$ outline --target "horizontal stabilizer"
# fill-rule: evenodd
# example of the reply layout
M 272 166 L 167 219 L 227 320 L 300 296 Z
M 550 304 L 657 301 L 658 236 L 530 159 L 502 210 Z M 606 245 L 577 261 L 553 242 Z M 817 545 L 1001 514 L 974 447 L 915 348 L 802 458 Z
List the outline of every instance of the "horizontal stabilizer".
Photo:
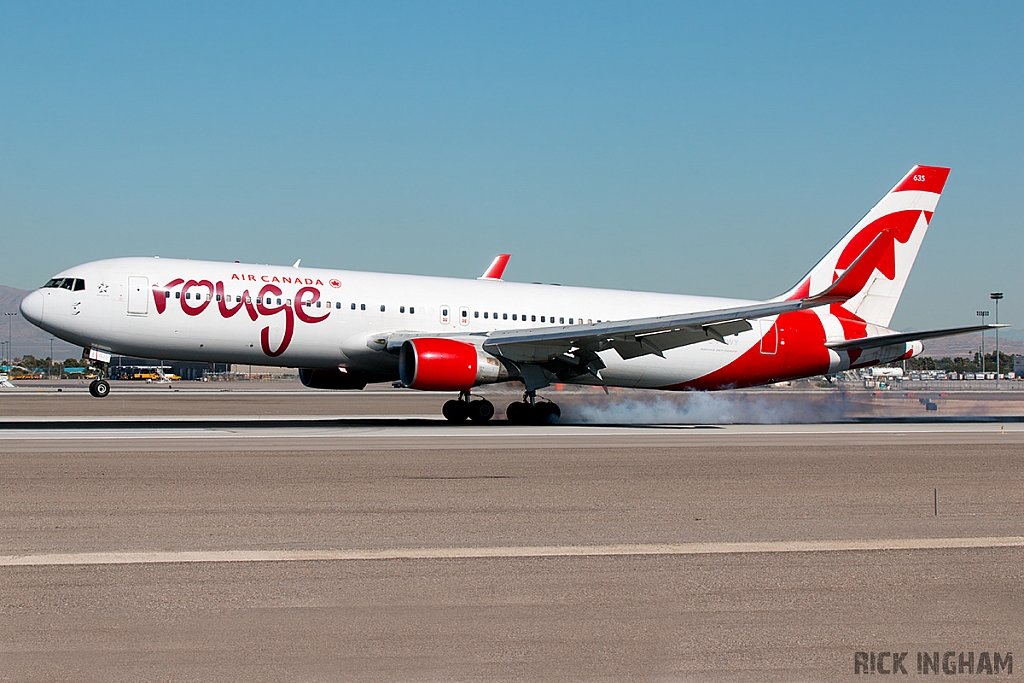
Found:
M 925 340 L 959 335 L 999 328 L 1009 327 L 1009 325 L 1001 324 L 981 325 L 891 334 L 869 337 L 861 339 L 832 342 L 825 344 L 829 348 L 835 350 L 866 349 L 882 347 L 894 344 Z

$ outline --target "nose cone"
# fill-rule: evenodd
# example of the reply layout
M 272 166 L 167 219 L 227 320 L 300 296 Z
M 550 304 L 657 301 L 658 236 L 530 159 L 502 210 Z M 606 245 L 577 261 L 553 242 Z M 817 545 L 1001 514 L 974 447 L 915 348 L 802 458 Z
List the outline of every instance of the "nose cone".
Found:
M 44 302 L 44 296 L 40 291 L 36 290 L 29 293 L 22 301 L 20 305 L 20 311 L 22 316 L 27 320 L 37 326 L 41 324 L 43 318 Z

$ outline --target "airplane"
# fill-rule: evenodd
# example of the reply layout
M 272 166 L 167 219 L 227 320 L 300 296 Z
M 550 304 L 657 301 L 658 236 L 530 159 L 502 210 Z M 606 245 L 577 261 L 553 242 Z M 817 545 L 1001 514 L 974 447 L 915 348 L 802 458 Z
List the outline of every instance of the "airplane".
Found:
M 888 327 L 949 173 L 949 168 L 915 165 L 791 290 L 769 300 L 745 300 L 509 282 L 502 279 L 509 254 L 501 254 L 477 280 L 308 268 L 174 259 L 119 258 L 90 262 L 65 270 L 25 297 L 20 310 L 26 319 L 61 339 L 85 347 L 85 355 L 102 369 L 113 355 L 295 367 L 306 387 L 341 390 L 387 381 L 416 390 L 458 393 L 443 405 L 442 414 L 451 422 L 486 422 L 495 414 L 493 403 L 471 392 L 492 383 L 522 382 L 524 398 L 507 406 L 506 420 L 519 424 L 555 423 L 562 413 L 556 403 L 538 398 L 537 392 L 554 383 L 675 390 L 717 390 L 761 385 L 889 363 L 920 354 L 924 340 L 994 328 L 990 324 L 902 333 Z M 111 388 L 102 375 L 89 387 L 92 396 L 105 397 Z

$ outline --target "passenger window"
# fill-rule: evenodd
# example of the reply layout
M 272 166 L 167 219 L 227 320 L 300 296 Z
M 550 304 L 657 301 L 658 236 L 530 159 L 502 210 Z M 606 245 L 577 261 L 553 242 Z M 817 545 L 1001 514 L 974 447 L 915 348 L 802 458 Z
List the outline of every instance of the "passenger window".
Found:
M 385 305 L 381 305 L 380 307 L 380 311 L 383 312 L 385 312 Z
M 341 304 L 340 302 L 336 302 L 335 307 L 337 309 L 341 309 Z
M 509 319 L 508 318 L 508 314 L 507 313 L 503 313 L 502 315 L 502 319 L 505 320 Z
M 536 319 L 536 315 L 531 315 L 531 321 L 535 322 L 537 318 Z
M 175 293 L 175 297 L 176 299 L 180 299 L 181 297 L 181 293 L 180 291 L 176 291 Z
M 410 307 L 409 311 L 410 315 L 414 314 L 415 313 L 415 309 L 414 307 Z
M 540 322 L 546 322 L 546 317 L 542 315 L 540 320 L 542 321 Z
M 319 308 L 321 308 L 321 303 L 323 302 L 317 301 L 316 303 L 316 307 Z M 382 309 L 383 311 L 383 308 Z
M 474 318 L 479 318 L 479 311 L 475 311 L 474 314 Z
M 488 312 L 485 311 L 483 315 L 483 316 L 486 320 L 488 317 Z
M 356 310 L 356 304 L 354 303 L 352 303 L 350 308 L 352 309 L 350 310 Z
M 169 299 L 170 297 L 170 291 L 165 289 L 164 294 L 165 299 Z
M 574 324 L 574 320 L 573 318 L 569 318 L 569 323 L 570 325 Z
M 282 300 L 280 298 L 276 299 L 276 301 L 277 306 L 282 304 Z
M 566 323 L 565 322 L 564 316 L 559 318 L 559 323 L 562 324 Z
M 366 309 L 366 305 L 364 304 L 360 304 L 360 310 L 365 311 Z
M 512 316 L 512 320 L 514 321 L 517 320 L 517 314 L 513 314 Z

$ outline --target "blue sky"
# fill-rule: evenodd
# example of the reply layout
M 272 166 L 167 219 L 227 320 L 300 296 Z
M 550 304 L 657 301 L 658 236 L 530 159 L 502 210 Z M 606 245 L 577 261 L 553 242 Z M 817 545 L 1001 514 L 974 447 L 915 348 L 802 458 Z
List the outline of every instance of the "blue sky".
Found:
M 764 298 L 788 288 L 915 163 L 947 165 L 954 169 L 893 324 L 907 329 L 971 323 L 993 288 L 1006 291 L 1001 321 L 1024 324 L 1021 230 L 1024 138 L 1024 6 L 1020 3 L 365 3 L 363 4 L 7 3 L 0 7 L 0 233 L 9 255 L 0 267 L 0 283 L 29 289 L 74 263 L 115 255 L 158 255 L 332 267 L 474 277 L 501 251 L 513 252 L 507 279 Z

